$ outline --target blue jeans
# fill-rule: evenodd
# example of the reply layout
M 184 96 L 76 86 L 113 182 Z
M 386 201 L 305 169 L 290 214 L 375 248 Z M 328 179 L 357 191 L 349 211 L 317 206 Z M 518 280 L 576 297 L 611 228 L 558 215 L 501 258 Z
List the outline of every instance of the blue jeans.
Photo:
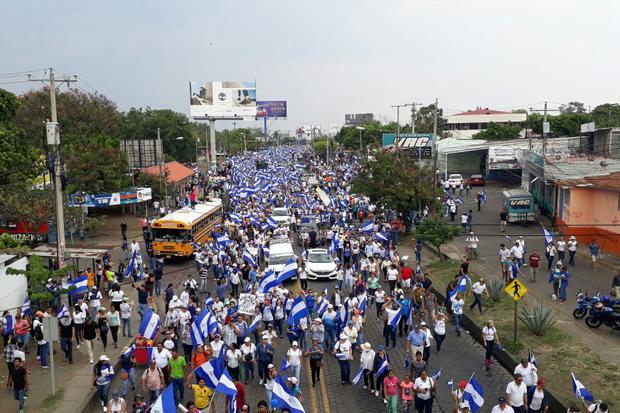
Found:
M 299 365 L 295 366 L 291 366 L 290 370 L 291 374 L 291 376 L 295 376 L 299 383 L 300 378 L 300 374 L 301 366 Z
M 161 288 L 162 280 L 160 279 L 156 279 L 155 282 L 154 289 L 155 295 L 160 296 L 161 294 Z
M 338 360 L 340 368 L 341 378 L 341 382 L 344 383 L 349 383 L 350 381 L 350 361 L 348 360 Z
M 567 287 L 567 283 L 565 282 L 560 282 L 559 297 L 561 301 L 566 301 L 567 297 L 566 291 Z
M 126 336 L 126 329 L 127 331 L 127 335 L 128 337 L 132 337 L 131 324 L 131 318 L 126 318 L 128 319 L 121 319 L 122 327 L 122 333 L 123 337 Z
M 24 407 L 25 399 L 25 390 L 23 389 L 20 390 L 14 389 L 13 392 L 14 399 L 19 401 L 19 408 L 21 411 Z
M 105 406 L 107 406 L 109 394 L 110 385 L 109 381 L 107 384 L 101 385 L 97 384 L 98 393 L 100 400 L 103 401 Z
M 142 320 L 145 312 L 149 308 L 147 304 L 140 304 L 139 302 L 138 306 L 137 311 L 140 316 L 141 321 Z
M 182 378 L 171 378 L 171 380 L 173 387 L 175 401 L 175 405 L 177 405 L 183 401 L 184 395 L 184 379 Z
M 159 397 L 160 391 L 161 390 L 158 389 L 154 390 L 149 390 L 149 397 L 150 401 L 149 401 L 151 404 L 156 402 Z
M 127 391 L 128 383 L 130 382 L 133 388 L 135 388 L 135 381 L 134 368 L 132 368 L 127 371 L 128 375 L 127 379 L 122 380 L 121 387 L 121 393 L 123 398 L 125 398 Z
M 326 349 L 333 349 L 331 348 L 335 345 L 336 337 L 336 332 L 334 327 L 327 325 L 325 327 L 325 343 Z
M 72 356 L 72 339 L 63 337 L 60 340 L 62 350 L 65 354 L 66 359 L 71 362 L 73 361 Z
M 37 354 L 40 358 L 41 367 L 42 366 L 48 366 L 49 342 L 44 343 L 46 344 L 38 345 L 37 351 L 38 349 Z
M 454 318 L 455 330 L 457 333 L 457 335 L 460 335 L 461 327 L 461 322 L 462 314 L 454 314 Z

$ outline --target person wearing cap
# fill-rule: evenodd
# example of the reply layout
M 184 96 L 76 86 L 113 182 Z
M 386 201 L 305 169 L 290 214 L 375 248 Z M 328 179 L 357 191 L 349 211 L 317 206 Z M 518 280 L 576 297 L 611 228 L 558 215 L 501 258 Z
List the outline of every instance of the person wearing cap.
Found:
M 325 328 L 320 318 L 315 318 L 312 324 L 309 329 L 309 337 L 311 341 L 315 339 L 317 339 L 319 343 L 323 344 L 324 343 L 325 335 Z
M 34 336 L 37 341 L 37 357 L 40 361 L 40 364 L 43 369 L 48 369 L 49 342 L 43 337 L 43 323 L 42 321 L 45 314 L 41 311 L 36 311 L 35 318 L 32 324 L 33 328 Z
M 268 371 L 268 367 L 273 361 L 274 350 L 272 345 L 268 341 L 268 337 L 264 334 L 261 341 L 257 347 L 256 356 L 258 367 L 258 374 L 260 379 L 259 384 L 262 385 L 267 378 Z
M 213 357 L 218 358 L 224 346 L 224 342 L 221 339 L 221 337 L 219 333 L 215 333 L 217 334 L 214 334 L 214 339 L 209 343 L 211 348 L 213 352 Z
M 528 413 L 543 413 L 549 411 L 549 397 L 547 392 L 545 389 L 545 384 L 543 379 L 538 379 L 535 386 L 528 388 Z M 602 410 L 598 413 L 602 413 L 605 411 Z
M 301 392 L 300 388 L 298 384 L 299 383 L 299 379 L 298 378 L 293 376 L 294 377 L 288 377 L 287 382 L 287 386 L 289 390 L 289 393 L 296 397 L 299 401 L 303 403 L 303 396 Z
M 127 404 L 124 398 L 122 398 L 117 390 L 112 391 L 112 398 L 108 401 L 107 406 L 107 412 L 116 413 L 127 413 Z
M 522 375 L 518 373 L 514 374 L 514 380 L 509 383 L 506 388 L 506 394 L 507 402 L 513 409 L 515 413 L 525 413 L 527 409 L 528 402 L 527 387 L 523 381 Z
M 275 384 L 275 380 L 277 375 L 277 372 L 273 364 L 269 364 L 267 367 L 267 372 L 265 378 L 265 390 L 267 399 L 271 405 L 273 389 Z
M 430 358 L 431 352 L 431 341 L 433 338 L 432 334 L 428 326 L 425 321 L 421 321 L 420 324 L 420 331 L 424 331 L 425 335 L 423 353 L 423 360 L 427 362 L 427 364 Z
M 514 374 L 520 374 L 523 378 L 523 383 L 529 388 L 535 386 L 538 379 L 537 368 L 525 358 L 521 358 L 520 363 L 514 368 Z
M 600 400 L 596 402 L 591 404 L 587 407 L 588 413 L 609 413 L 609 409 L 607 403 L 604 402 Z
M 245 382 L 246 385 L 249 384 L 249 380 L 254 380 L 254 365 L 256 357 L 256 347 L 254 343 L 252 343 L 250 337 L 245 337 L 243 343 L 240 347 L 241 354 L 243 362 Z
M 575 236 L 571 236 L 568 241 L 566 245 L 568 250 L 569 256 L 569 260 L 568 264 L 573 266 L 574 268 L 575 264 L 575 257 L 578 245 L 578 243 Z M 597 255 L 598 253 L 598 248 L 597 251 Z
M 411 360 L 413 360 L 417 352 L 423 352 L 425 343 L 427 336 L 426 331 L 421 330 L 420 325 L 416 324 L 413 330 L 410 331 L 407 337 L 406 350 Z M 415 378 L 416 376 L 412 376 Z
M 360 367 L 364 369 L 363 374 L 364 384 L 363 389 L 369 388 L 371 393 L 375 392 L 374 373 L 373 366 L 374 364 L 375 352 L 372 348 L 370 343 L 366 342 L 360 346 L 362 351 L 360 357 Z
M 470 406 L 468 401 L 463 401 L 458 404 L 458 407 L 456 411 L 458 413 L 469 413 L 470 411 Z
M 498 398 L 498 404 L 493 407 L 491 411 L 491 413 L 514 413 L 514 410 L 507 403 L 506 398 L 502 396 Z
M 467 249 L 468 247 L 469 255 L 470 259 L 477 259 L 479 255 L 477 249 L 479 241 L 478 237 L 475 235 L 473 231 L 470 231 L 469 234 L 466 239 Z
M 286 353 L 288 361 L 291 367 L 292 373 L 293 377 L 294 375 L 299 381 L 300 377 L 301 363 L 301 359 L 303 354 L 301 349 L 298 346 L 298 341 L 293 341 L 290 349 Z
M 332 353 L 336 355 L 340 367 L 341 385 L 350 384 L 350 361 L 352 358 L 352 351 L 351 344 L 346 334 L 342 333 L 339 337 L 339 340 L 334 346 Z
M 110 359 L 105 355 L 101 355 L 98 362 L 93 366 L 93 386 L 97 388 L 99 397 L 101 402 L 101 406 L 107 406 L 109 394 L 109 391 L 111 380 L 114 374 L 114 370 L 111 364 L 109 363 Z
M 72 346 L 74 325 L 73 321 L 68 313 L 67 313 L 58 320 L 59 332 L 61 348 L 65 355 L 65 359 L 66 361 L 61 364 L 64 366 L 66 362 L 73 364 L 72 350 Z

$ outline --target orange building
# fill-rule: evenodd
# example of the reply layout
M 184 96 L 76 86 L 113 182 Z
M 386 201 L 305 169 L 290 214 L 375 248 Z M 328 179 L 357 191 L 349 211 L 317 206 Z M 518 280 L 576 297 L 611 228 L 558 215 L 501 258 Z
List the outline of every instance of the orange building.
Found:
M 557 192 L 555 209 L 556 213 L 555 220 L 556 227 L 565 237 L 574 235 L 582 245 L 587 245 L 595 238 L 602 250 L 608 253 L 620 255 L 620 172 L 615 172 L 610 174 L 555 181 Z

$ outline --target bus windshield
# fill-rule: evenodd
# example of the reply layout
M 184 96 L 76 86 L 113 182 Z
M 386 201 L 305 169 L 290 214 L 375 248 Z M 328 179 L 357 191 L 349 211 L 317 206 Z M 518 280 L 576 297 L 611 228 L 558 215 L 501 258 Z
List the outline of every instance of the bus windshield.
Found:
M 172 229 L 165 228 L 161 229 L 154 229 L 154 233 L 153 235 L 155 241 L 172 241 L 181 242 L 190 240 L 189 233 L 187 230 L 177 229 Z

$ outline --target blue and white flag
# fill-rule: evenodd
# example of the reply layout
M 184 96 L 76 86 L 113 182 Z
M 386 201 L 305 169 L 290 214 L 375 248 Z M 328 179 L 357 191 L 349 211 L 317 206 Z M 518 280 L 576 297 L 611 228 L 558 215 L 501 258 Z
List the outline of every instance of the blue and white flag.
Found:
M 266 220 L 266 223 L 268 227 L 272 228 L 272 229 L 277 227 L 278 225 L 277 221 L 272 217 L 270 216 L 268 216 Z
M 441 368 L 430 377 L 434 380 L 438 380 L 440 377 L 442 372 L 442 368 Z
M 205 319 L 206 319 L 209 311 L 205 309 L 199 313 L 198 317 L 194 320 L 190 327 L 190 335 L 194 348 L 201 346 L 205 344 L 205 337 L 206 325 L 203 328 L 203 323 L 206 324 Z
M 532 351 L 531 348 L 528 348 L 528 362 L 535 366 L 537 362 L 535 356 Z
M 361 314 L 364 314 L 366 310 L 367 299 L 367 295 L 364 293 L 362 293 L 362 294 L 358 296 L 358 308 Z
M 386 242 L 388 241 L 388 237 L 383 233 L 381 232 L 377 232 L 374 236 L 375 238 L 384 242 Z
M 291 365 L 286 358 L 286 356 L 283 356 L 282 361 L 282 363 L 280 368 L 280 372 L 284 371 L 290 368 L 291 366 Z
M 453 290 L 448 293 L 448 297 L 450 301 L 454 300 L 456 298 L 457 294 L 461 293 L 462 295 L 466 292 L 467 286 L 467 277 L 466 275 L 462 275 L 459 279 L 459 280 L 454 290 Z
M 174 394 L 173 383 L 172 383 L 166 387 L 154 404 L 150 407 L 150 411 L 154 413 L 176 413 L 177 409 L 175 402 Z
M 263 246 L 262 249 L 264 257 L 268 259 L 270 255 L 270 250 L 268 246 Z
M 217 318 L 211 311 L 207 311 L 206 322 L 207 330 L 206 330 L 208 335 L 213 335 L 219 332 L 219 324 L 217 320 Z M 203 332 L 204 334 L 204 329 Z
M 241 219 L 239 215 L 235 213 L 229 213 L 228 215 L 232 222 L 236 223 L 234 224 L 239 224 L 241 223 Z
M 347 360 L 349 359 L 349 355 L 348 353 L 344 353 L 338 352 L 340 353 L 336 353 L 335 356 L 338 360 Z
M 255 331 L 258 326 L 262 320 L 262 314 L 258 313 L 260 314 L 255 315 L 254 319 L 250 325 L 248 327 L 245 333 L 246 336 L 248 336 Z
M 288 324 L 291 326 L 297 326 L 303 317 L 309 318 L 309 313 L 306 304 L 302 296 L 298 296 L 293 302 L 289 315 L 288 320 Z
M 63 304 L 59 309 L 56 315 L 57 318 L 69 317 L 69 311 L 65 305 Z
M 255 258 L 252 255 L 247 249 L 244 249 L 243 256 L 243 260 L 253 267 L 256 267 L 257 265 Z
M 226 369 L 224 369 L 221 375 L 215 388 L 215 393 L 222 393 L 230 397 L 237 395 L 237 390 L 232 378 Z
M 288 409 L 292 413 L 306 413 L 299 399 L 287 392 L 280 376 L 276 375 L 274 386 L 272 391 L 272 403 L 276 405 L 280 410 L 284 409 Z M 274 399 L 276 403 L 273 403 Z
M 228 235 L 224 233 L 224 234 L 221 235 L 216 237 L 216 242 L 217 242 L 219 246 L 224 247 L 224 248 L 229 246 L 232 242 L 228 237 Z
M 403 362 L 403 367 L 404 369 L 408 369 L 410 365 L 409 359 L 408 356 L 405 356 L 405 358 Z
M 84 293 L 87 289 L 88 279 L 87 274 L 77 278 L 73 280 L 69 280 L 68 282 L 63 284 L 63 288 L 68 289 L 73 286 L 76 288 L 74 290 L 70 290 L 69 293 L 71 295 Z
M 251 216 L 250 217 L 250 222 L 254 227 L 259 228 L 261 227 L 261 223 L 255 217 Z
M 578 399 L 582 399 L 590 401 L 594 401 L 594 397 L 593 396 L 588 390 L 575 376 L 571 371 L 572 382 L 573 384 L 573 388 L 575 395 Z
M 265 274 L 262 279 L 257 290 L 258 292 L 262 293 L 266 293 L 272 288 L 274 288 L 281 284 L 277 276 L 273 270 L 269 269 Z
M 215 389 L 219 382 L 219 378 L 221 377 L 224 370 L 224 356 L 225 352 L 221 352 L 217 358 L 213 358 L 208 361 L 200 366 L 194 371 L 198 377 L 204 379 L 208 388 Z
M 359 383 L 363 376 L 364 367 L 360 367 L 360 368 L 353 378 L 352 381 L 352 383 L 356 385 Z
M 22 314 L 25 315 L 30 315 L 31 313 L 30 301 L 28 296 L 26 296 L 24 302 L 22 306 Z
M 134 342 L 134 344 L 130 345 L 121 355 L 121 357 L 123 357 L 128 360 L 132 357 L 136 347 Z M 149 357 L 148 359 L 150 360 L 151 358 Z
M 204 306 L 206 307 L 204 308 L 210 309 L 211 307 L 214 303 L 214 300 L 210 295 L 206 297 Z
M 487 199 L 486 192 L 483 190 L 481 194 L 481 204 L 484 205 L 486 204 Z
M 127 277 L 131 276 L 137 264 L 137 254 L 138 254 L 137 250 L 135 251 L 134 251 L 125 271 L 125 272 L 124 276 Z M 143 266 L 139 266 L 139 269 L 140 273 L 136 277 L 140 280 L 143 278 L 144 274 L 143 270 Z
M 388 312 L 388 321 L 387 319 L 388 324 L 392 327 L 392 330 L 395 330 L 397 327 L 399 322 L 402 317 L 402 306 L 395 312 L 392 311 Z
M 447 384 L 451 391 L 453 390 L 453 380 L 451 377 L 450 380 L 448 380 Z
M 329 304 L 329 300 L 325 298 L 322 298 L 318 305 L 317 311 L 318 311 L 319 316 L 323 316 L 322 315 L 326 310 Z
M 305 249 L 303 249 L 301 253 L 301 258 L 305 260 L 307 260 L 308 256 L 308 251 Z
M 464 203 L 463 199 L 460 197 L 456 199 L 455 202 L 458 205 L 463 205 Z
M 278 276 L 278 280 L 280 284 L 289 279 L 297 275 L 297 263 L 295 258 L 293 256 L 282 269 L 279 275 Z
M 552 245 L 554 242 L 554 235 L 553 230 L 549 231 L 542 227 L 541 230 L 543 234 L 545 243 L 545 247 L 549 244 L 551 243 Z
M 4 326 L 4 334 L 7 335 L 13 332 L 15 324 L 14 316 L 10 314 L 8 314 L 4 317 L 5 319 Z
M 389 363 L 387 357 L 386 357 L 381 364 L 375 373 L 375 377 L 379 377 L 380 376 L 385 372 L 386 372 L 389 366 Z
M 145 312 L 138 331 L 140 335 L 148 339 L 153 340 L 157 332 L 161 322 L 158 314 L 154 312 L 149 308 Z
M 359 230 L 361 232 L 371 232 L 373 231 L 374 223 L 373 221 L 366 221 L 360 225 Z
M 464 390 L 462 398 L 469 402 L 471 412 L 476 413 L 484 404 L 484 394 L 482 386 L 476 379 L 472 377 L 467 384 Z
M 198 251 L 202 249 L 201 245 L 199 243 L 192 241 L 191 244 L 194 250 L 194 251 Z

